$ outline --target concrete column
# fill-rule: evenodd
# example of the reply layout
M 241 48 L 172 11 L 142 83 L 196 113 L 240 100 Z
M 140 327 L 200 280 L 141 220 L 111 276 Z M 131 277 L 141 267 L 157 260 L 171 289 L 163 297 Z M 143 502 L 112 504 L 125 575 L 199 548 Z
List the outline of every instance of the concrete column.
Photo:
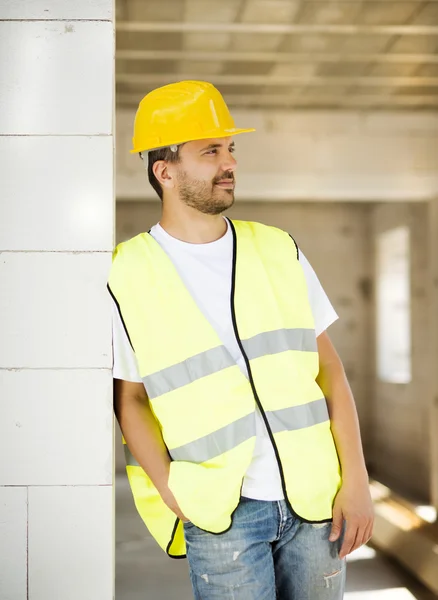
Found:
M 105 286 L 113 244 L 113 133 L 114 37 L 112 0 L 1 0 L 0 11 L 0 465 L 0 600 L 111 600 L 113 596 L 113 439 L 110 311 Z
M 431 502 L 438 510 L 438 198 L 430 201 L 429 228 L 430 288 L 430 324 L 431 328 L 430 365 L 430 373 L 432 393 L 430 395 L 431 406 L 430 407 L 430 445 L 431 453 L 430 457 L 431 487 Z

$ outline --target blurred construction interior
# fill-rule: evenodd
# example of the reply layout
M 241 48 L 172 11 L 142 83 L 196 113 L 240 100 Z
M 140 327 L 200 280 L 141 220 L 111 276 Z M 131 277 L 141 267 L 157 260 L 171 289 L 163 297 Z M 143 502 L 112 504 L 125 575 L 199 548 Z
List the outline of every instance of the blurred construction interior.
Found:
M 350 566 L 349 598 L 425 598 L 438 592 L 438 528 L 435 521 L 438 502 L 438 403 L 436 369 L 438 358 L 438 242 L 438 2 L 401 1 L 223 0 L 118 0 L 116 29 L 117 133 L 117 241 L 123 241 L 158 222 L 161 209 L 137 156 L 129 155 L 133 117 L 140 98 L 155 87 L 183 79 L 204 79 L 213 82 L 224 95 L 239 126 L 256 126 L 257 133 L 236 138 L 238 165 L 236 203 L 229 216 L 272 224 L 291 232 L 314 267 L 341 319 L 329 331 L 343 360 L 358 406 L 366 455 L 376 501 L 376 528 L 373 545 L 381 551 L 370 562 L 360 557 Z M 159 579 L 164 587 L 159 598 L 190 598 L 184 565 L 167 564 L 153 546 L 136 517 L 123 478 L 120 474 L 116 588 L 118 600 L 155 598 Z M 383 554 L 389 556 L 432 591 L 415 592 L 409 585 L 386 584 L 379 576 Z M 118 472 L 123 473 L 123 459 L 118 447 Z

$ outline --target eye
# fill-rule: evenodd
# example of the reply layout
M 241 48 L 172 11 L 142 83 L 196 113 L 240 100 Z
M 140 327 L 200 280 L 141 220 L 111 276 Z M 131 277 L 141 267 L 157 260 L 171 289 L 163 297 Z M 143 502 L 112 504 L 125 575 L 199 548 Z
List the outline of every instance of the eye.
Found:
M 230 148 L 229 146 L 229 151 L 230 153 L 234 153 L 235 151 L 235 146 L 231 146 Z
M 217 154 L 217 149 L 213 149 L 205 153 L 207 155 L 213 154 Z

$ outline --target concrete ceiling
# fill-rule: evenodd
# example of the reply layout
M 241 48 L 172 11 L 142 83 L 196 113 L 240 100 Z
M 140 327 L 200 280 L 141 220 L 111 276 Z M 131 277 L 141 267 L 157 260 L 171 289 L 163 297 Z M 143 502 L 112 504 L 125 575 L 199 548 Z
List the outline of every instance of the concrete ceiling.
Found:
M 220 89 L 230 107 L 281 108 L 438 109 L 438 1 L 348 0 L 117 0 L 117 45 L 116 64 L 117 102 L 119 106 L 135 107 L 147 92 L 161 85 L 184 79 L 204 79 L 212 82 Z

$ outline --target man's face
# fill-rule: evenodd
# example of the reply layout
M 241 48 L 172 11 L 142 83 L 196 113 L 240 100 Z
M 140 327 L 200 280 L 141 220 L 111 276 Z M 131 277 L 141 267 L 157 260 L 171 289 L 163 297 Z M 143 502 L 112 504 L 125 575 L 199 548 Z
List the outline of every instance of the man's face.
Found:
M 189 142 L 180 147 L 180 161 L 175 165 L 177 189 L 180 199 L 187 205 L 205 214 L 214 215 L 219 215 L 234 204 L 235 171 L 237 163 L 233 156 L 234 148 L 234 142 L 229 138 L 209 139 Z

